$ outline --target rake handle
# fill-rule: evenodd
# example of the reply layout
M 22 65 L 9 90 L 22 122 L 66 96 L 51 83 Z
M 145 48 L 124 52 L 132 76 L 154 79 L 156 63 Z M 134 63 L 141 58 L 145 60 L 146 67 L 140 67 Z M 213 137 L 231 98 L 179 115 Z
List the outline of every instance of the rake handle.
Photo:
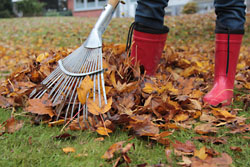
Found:
M 113 8 L 116 8 L 117 4 L 118 6 L 119 0 L 109 0 L 108 3 L 109 4 L 113 6 Z

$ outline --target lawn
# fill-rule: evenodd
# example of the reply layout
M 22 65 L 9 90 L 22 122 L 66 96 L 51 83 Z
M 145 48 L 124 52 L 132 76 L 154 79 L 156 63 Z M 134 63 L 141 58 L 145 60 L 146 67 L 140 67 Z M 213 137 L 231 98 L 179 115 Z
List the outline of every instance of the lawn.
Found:
M 31 124 L 31 116 L 23 112 L 22 108 L 18 108 L 14 113 L 11 108 L 7 109 L 0 108 L 0 124 L 7 120 L 12 114 L 16 119 L 25 121 L 23 127 L 18 131 L 12 134 L 6 133 L 0 136 L 1 153 L 0 160 L 0 166 L 49 166 L 53 167 L 84 166 L 111 166 L 115 164 L 115 157 L 110 161 L 103 159 L 102 156 L 112 144 L 121 141 L 126 141 L 126 143 L 134 143 L 134 147 L 129 151 L 128 155 L 131 159 L 131 166 L 146 165 L 167 164 L 171 166 L 181 166 L 177 163 L 182 161 L 182 157 L 174 154 L 174 149 L 172 145 L 169 147 L 172 152 L 170 156 L 171 162 L 165 153 L 166 146 L 154 142 L 148 138 L 136 137 L 123 129 L 119 128 L 113 133 L 102 141 L 97 141 L 101 136 L 94 132 L 89 130 L 83 131 L 68 131 L 66 132 L 76 137 L 68 140 L 54 138 L 61 134 L 62 126 L 56 127 L 50 127 L 46 124 L 38 125 Z M 75 49 L 86 39 L 96 20 L 95 18 L 57 17 L 35 17 L 37 18 L 0 19 L 0 81 L 5 80 L 8 75 L 13 71 L 24 64 L 29 63 L 31 59 L 42 53 L 63 48 Z M 214 49 L 209 47 L 213 44 L 214 34 L 214 23 L 215 17 L 212 13 L 205 15 L 192 15 L 172 17 L 167 16 L 164 23 L 170 27 L 167 44 L 172 47 L 187 48 L 194 48 L 202 42 L 203 48 Z M 183 143 L 190 141 L 194 142 L 197 150 L 205 146 L 214 150 L 220 153 L 226 153 L 231 156 L 233 160 L 232 167 L 246 167 L 250 166 L 250 133 L 228 134 L 229 126 L 222 126 L 217 133 L 211 136 L 218 138 L 225 137 L 227 141 L 227 144 L 215 143 L 205 143 L 192 139 L 201 135 L 194 132 L 193 128 L 187 129 L 176 130 L 168 137 L 172 141 L 179 141 Z M 129 27 L 133 20 L 129 18 L 116 18 L 112 20 L 103 37 L 104 44 L 117 43 L 125 43 Z M 246 124 L 250 124 L 250 111 L 249 107 L 244 108 L 244 104 L 239 97 L 233 102 L 232 108 L 238 109 L 238 116 L 242 116 L 247 119 Z M 244 51 L 250 52 L 250 17 L 247 16 L 246 31 L 242 47 Z M 249 94 L 249 90 L 241 88 L 235 90 L 235 93 L 242 96 Z M 65 154 L 62 149 L 66 147 L 74 147 L 76 152 Z M 242 149 L 240 150 L 231 149 L 233 146 Z M 202 122 L 196 122 L 195 126 Z M 200 54 L 205 54 L 206 50 Z

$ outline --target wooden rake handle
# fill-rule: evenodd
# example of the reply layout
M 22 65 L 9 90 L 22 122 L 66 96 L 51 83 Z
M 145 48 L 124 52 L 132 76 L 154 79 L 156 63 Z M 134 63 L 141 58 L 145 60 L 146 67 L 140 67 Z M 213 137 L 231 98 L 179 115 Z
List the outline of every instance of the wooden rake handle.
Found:
M 108 4 L 112 5 L 114 9 L 115 7 L 116 9 L 117 4 L 118 6 L 119 0 L 108 0 Z

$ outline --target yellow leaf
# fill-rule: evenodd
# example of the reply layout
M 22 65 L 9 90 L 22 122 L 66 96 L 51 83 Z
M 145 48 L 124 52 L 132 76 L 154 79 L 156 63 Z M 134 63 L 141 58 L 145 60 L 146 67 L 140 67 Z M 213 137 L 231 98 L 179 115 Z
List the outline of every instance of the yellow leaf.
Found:
M 36 61 L 38 62 L 41 62 L 47 58 L 48 58 L 49 54 L 46 52 L 41 54 L 37 57 Z
M 104 106 L 99 107 L 99 103 L 96 99 L 95 103 L 92 99 L 88 99 L 87 101 L 88 111 L 94 115 L 97 115 L 104 114 L 110 110 L 111 109 L 112 101 L 112 97 L 110 97 L 107 102 L 107 104 L 102 105 Z
M 111 130 L 107 128 L 102 127 L 98 127 L 96 131 L 98 134 L 106 136 L 109 136 L 108 133 L 112 133 L 112 130 Z
M 206 148 L 204 145 L 200 150 L 196 150 L 195 148 L 194 155 L 195 156 L 201 159 L 201 160 L 205 160 L 206 159 L 208 155 L 206 153 Z
M 244 84 L 244 86 L 246 89 L 250 89 L 250 82 L 246 82 L 248 83 Z
M 63 148 L 63 152 L 67 154 L 68 153 L 75 152 L 75 148 L 71 147 L 65 147 L 67 148 Z
M 97 138 L 93 141 L 104 141 L 104 138 L 102 137 L 98 137 L 100 138 Z
M 112 98 L 111 96 L 108 100 L 106 105 L 104 105 L 104 107 L 102 111 L 101 110 L 101 114 L 103 114 L 107 112 L 111 109 L 112 102 Z
M 115 72 L 113 70 L 110 76 L 110 79 L 113 86 L 115 89 L 117 86 L 115 76 Z
M 186 121 L 189 117 L 189 115 L 184 113 L 182 113 L 177 115 L 176 115 L 174 119 L 175 121 L 179 122 Z
M 92 79 L 88 76 L 87 75 L 81 83 L 80 87 L 78 89 L 77 87 L 77 92 L 79 101 L 83 104 L 87 103 L 86 102 L 87 95 L 89 92 L 93 87 L 93 83 Z
M 50 122 L 49 121 L 49 126 L 56 125 L 62 125 L 66 122 L 65 121 L 64 119 L 61 119 L 56 121 Z
M 94 115 L 100 115 L 101 111 L 101 107 L 100 109 L 99 104 L 97 100 L 95 101 L 94 101 L 90 99 L 87 100 L 88 111 Z
M 151 94 L 147 99 L 144 104 L 144 107 L 149 105 L 151 101 L 153 96 Z
M 213 111 L 212 112 L 214 116 L 217 116 L 227 118 L 235 118 L 236 116 L 231 114 L 231 113 L 228 112 L 228 111 L 217 108 L 213 108 Z
M 142 90 L 143 92 L 151 94 L 152 92 L 156 92 L 158 89 L 156 87 L 155 88 L 153 84 L 149 83 L 145 83 L 145 86 Z

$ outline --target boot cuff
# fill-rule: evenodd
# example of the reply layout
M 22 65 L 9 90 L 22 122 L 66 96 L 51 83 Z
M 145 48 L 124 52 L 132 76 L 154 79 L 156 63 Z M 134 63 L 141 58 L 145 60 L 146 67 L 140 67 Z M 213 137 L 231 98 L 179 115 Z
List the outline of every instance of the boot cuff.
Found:
M 140 23 L 136 22 L 138 23 L 135 23 L 135 30 L 139 31 L 140 32 L 148 33 L 153 34 L 165 34 L 169 32 L 169 28 L 167 26 L 163 26 L 163 27 L 162 29 L 158 29 L 145 26 Z
M 231 29 L 228 27 L 217 21 L 216 24 L 215 33 L 226 34 L 244 34 L 244 29 Z

